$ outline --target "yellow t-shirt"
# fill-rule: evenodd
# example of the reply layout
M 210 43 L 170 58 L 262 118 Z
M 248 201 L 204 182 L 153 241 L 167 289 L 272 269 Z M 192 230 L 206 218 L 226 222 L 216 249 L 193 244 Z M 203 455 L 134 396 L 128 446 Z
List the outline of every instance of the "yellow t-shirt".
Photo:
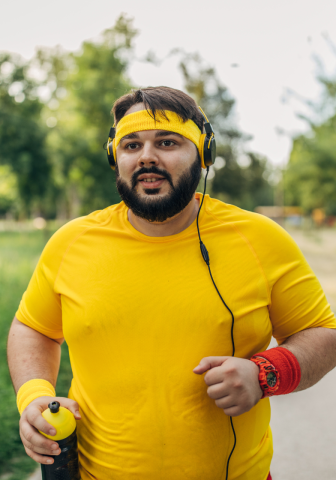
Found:
M 204 356 L 231 355 L 231 318 L 218 297 L 200 252 L 195 222 L 180 234 L 164 237 L 148 237 L 135 230 L 127 220 L 127 207 L 122 203 L 69 222 L 53 236 L 45 248 L 17 313 L 20 321 L 52 339 L 64 336 L 69 348 L 73 377 L 69 396 L 79 403 L 82 416 L 78 429 L 81 476 L 83 480 L 224 480 L 227 461 L 233 442 L 229 419 L 208 396 L 204 379 L 191 371 Z M 265 217 L 245 211 L 206 196 L 200 217 L 201 238 L 208 249 L 213 276 L 222 295 L 235 316 L 234 334 L 237 357 L 247 358 L 266 349 L 273 334 L 279 343 L 302 329 L 313 327 L 336 328 L 336 322 L 319 283 L 295 243 L 283 229 Z M 263 399 L 247 413 L 233 419 L 237 437 L 237 445 L 230 463 L 229 480 L 265 480 L 268 474 L 272 455 L 269 399 Z

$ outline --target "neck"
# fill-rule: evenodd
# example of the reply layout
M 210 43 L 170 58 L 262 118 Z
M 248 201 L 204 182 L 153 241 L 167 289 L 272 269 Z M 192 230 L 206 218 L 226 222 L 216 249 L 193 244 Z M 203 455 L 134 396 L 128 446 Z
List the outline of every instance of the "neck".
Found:
M 198 199 L 194 197 L 188 205 L 179 213 L 163 222 L 151 222 L 135 215 L 131 210 L 128 210 L 128 219 L 132 226 L 141 233 L 148 236 L 157 237 L 163 237 L 178 234 L 190 226 L 196 218 L 199 207 L 199 203 Z

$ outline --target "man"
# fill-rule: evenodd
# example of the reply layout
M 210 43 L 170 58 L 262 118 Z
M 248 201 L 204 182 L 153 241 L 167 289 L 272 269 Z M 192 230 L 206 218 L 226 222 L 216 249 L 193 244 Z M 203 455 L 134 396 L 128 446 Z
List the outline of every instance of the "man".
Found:
M 285 231 L 267 218 L 206 197 L 199 213 L 201 194 L 195 193 L 201 174 L 204 117 L 194 101 L 186 94 L 165 86 L 135 91 L 119 99 L 113 107 L 117 134 L 110 146 L 116 163 L 117 187 L 124 202 L 68 223 L 55 234 L 46 246 L 13 322 L 8 343 L 9 364 L 21 414 L 20 433 L 27 454 L 40 463 L 51 463 L 59 451 L 56 443 L 43 437 L 38 430 L 51 434 L 55 433 L 40 414 L 54 398 L 73 412 L 78 421 L 79 459 L 82 479 L 192 480 L 264 480 L 268 479 L 272 452 L 269 400 L 267 396 L 305 389 L 314 384 L 336 365 L 336 322 L 319 284 L 297 247 Z M 55 397 L 55 387 L 59 367 L 60 345 L 65 337 L 69 348 L 73 377 L 68 399 Z M 196 221 L 197 213 L 201 239 L 210 255 L 209 270 L 200 252 Z M 281 346 L 265 352 L 273 335 Z

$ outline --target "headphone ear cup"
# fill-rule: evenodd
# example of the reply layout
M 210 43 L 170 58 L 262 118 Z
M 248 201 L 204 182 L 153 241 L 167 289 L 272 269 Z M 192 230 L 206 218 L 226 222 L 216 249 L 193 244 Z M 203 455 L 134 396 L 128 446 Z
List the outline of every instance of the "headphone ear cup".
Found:
M 216 144 L 214 136 L 210 136 L 206 134 L 202 134 L 200 139 L 199 152 L 201 159 L 201 164 L 202 168 L 206 168 L 209 167 L 215 163 L 216 153 Z
M 215 163 L 216 153 L 216 142 L 214 136 L 211 137 L 207 136 L 204 141 L 204 152 L 203 156 L 204 160 L 205 167 L 209 167 Z
M 113 170 L 115 167 L 116 163 L 114 155 L 113 141 L 111 141 L 111 142 L 107 144 L 107 156 L 109 164 Z

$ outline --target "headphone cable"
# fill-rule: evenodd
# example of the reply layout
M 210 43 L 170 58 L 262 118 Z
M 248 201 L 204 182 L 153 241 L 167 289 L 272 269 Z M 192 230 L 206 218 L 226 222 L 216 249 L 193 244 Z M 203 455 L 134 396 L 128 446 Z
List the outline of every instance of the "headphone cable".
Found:
M 200 206 L 197 215 L 196 222 L 199 240 L 200 244 L 200 248 L 202 256 L 208 268 L 209 273 L 213 284 L 220 299 L 224 305 L 231 315 L 231 331 L 232 353 L 232 357 L 236 356 L 235 355 L 234 328 L 234 317 L 233 313 L 224 300 L 219 291 L 213 278 L 210 266 L 210 261 L 209 254 L 203 242 L 202 243 L 199 227 L 199 217 L 205 196 L 206 188 L 206 184 L 209 171 L 209 165 L 206 168 L 206 173 L 204 181 L 204 190 Z M 234 439 L 234 444 L 228 458 L 226 468 L 226 480 L 228 480 L 229 464 L 237 442 L 236 435 L 233 423 L 232 417 L 230 415 L 230 422 Z

